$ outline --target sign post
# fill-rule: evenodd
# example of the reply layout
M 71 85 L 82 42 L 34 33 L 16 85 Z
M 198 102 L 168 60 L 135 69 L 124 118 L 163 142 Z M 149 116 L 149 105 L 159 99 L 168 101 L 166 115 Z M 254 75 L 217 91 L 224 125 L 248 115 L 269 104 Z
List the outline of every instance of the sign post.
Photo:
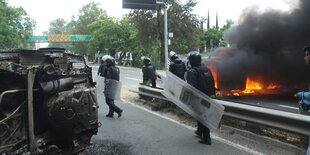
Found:
M 141 9 L 150 10 L 154 10 L 156 9 L 156 5 L 163 5 L 164 7 L 164 44 L 165 62 L 165 68 L 167 69 L 169 68 L 168 63 L 168 25 L 167 12 L 168 6 L 163 2 L 156 2 L 156 0 L 123 0 L 123 8 L 134 9 Z

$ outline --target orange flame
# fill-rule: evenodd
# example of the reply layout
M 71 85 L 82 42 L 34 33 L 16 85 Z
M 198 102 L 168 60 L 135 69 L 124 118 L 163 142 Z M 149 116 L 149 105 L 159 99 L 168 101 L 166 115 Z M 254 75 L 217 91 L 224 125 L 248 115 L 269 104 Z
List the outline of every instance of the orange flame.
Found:
M 255 90 L 262 90 L 263 86 L 263 84 L 258 81 L 256 81 L 249 78 L 251 77 L 247 77 L 246 82 L 246 86 L 245 90 L 241 91 L 246 94 L 251 93 L 255 93 L 254 89 Z
M 211 71 L 212 75 L 214 79 L 215 84 L 215 88 L 218 89 L 218 76 L 217 71 L 214 65 L 213 64 L 209 64 L 211 65 L 208 65 L 208 67 Z
M 239 90 L 219 91 L 216 93 L 226 96 L 242 96 L 248 94 L 270 94 L 268 93 L 276 94 L 277 92 L 276 88 L 277 89 L 281 87 L 281 86 L 275 83 L 269 83 L 269 84 L 264 82 L 263 77 L 259 76 L 247 76 L 246 81 L 245 89 L 243 90 Z M 215 88 L 219 89 L 219 79 L 215 64 L 208 63 L 207 66 L 210 69 L 214 79 L 215 83 Z

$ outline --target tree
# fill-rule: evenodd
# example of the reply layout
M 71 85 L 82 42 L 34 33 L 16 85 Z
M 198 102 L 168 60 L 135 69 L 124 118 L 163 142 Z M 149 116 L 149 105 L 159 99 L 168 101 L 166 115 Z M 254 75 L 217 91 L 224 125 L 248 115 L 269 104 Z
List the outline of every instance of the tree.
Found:
M 210 49 L 219 47 L 220 46 L 224 46 L 225 48 L 228 44 L 224 41 L 223 36 L 224 32 L 232 26 L 234 22 L 231 20 L 226 20 L 226 22 L 223 27 L 219 29 L 215 27 L 210 28 L 205 31 L 204 34 L 205 37 L 204 40 L 206 44 Z
M 50 34 L 68 34 L 69 32 L 67 24 L 67 21 L 65 19 L 59 18 L 57 19 L 56 19 L 50 22 L 50 26 L 48 31 L 46 32 L 43 33 L 47 35 Z M 54 47 L 69 48 L 69 45 L 66 43 L 49 43 L 48 47 Z
M 186 4 L 183 5 L 178 3 L 177 1 L 171 1 L 171 6 L 169 9 L 168 15 L 169 23 L 169 32 L 173 32 L 175 37 L 171 39 L 171 43 L 170 48 L 172 50 L 177 51 L 180 53 L 186 53 L 192 50 L 196 50 L 199 48 L 200 44 L 200 36 L 203 35 L 200 26 L 200 20 L 199 20 L 197 15 L 192 13 L 193 9 L 196 5 L 198 3 L 193 0 L 189 0 Z
M 6 1 L 1 0 L 0 3 L 0 48 L 26 48 L 30 49 L 33 45 L 24 43 L 24 38 L 31 36 L 33 32 L 33 30 L 35 26 L 35 21 L 29 17 L 24 9 L 20 7 L 18 8 L 13 7 L 9 6 L 8 5 Z
M 90 42 L 89 47 L 90 51 L 94 51 L 95 52 L 99 51 L 104 54 L 107 50 L 111 56 L 115 56 L 116 52 L 120 51 L 123 53 L 134 50 L 136 46 L 136 31 L 135 27 L 131 24 L 129 23 L 127 18 L 124 18 L 120 21 L 115 20 L 117 19 L 111 18 L 107 18 L 100 20 L 93 23 L 89 25 L 89 28 L 94 36 L 95 36 L 91 43 Z
M 223 30 L 223 32 L 230 28 L 234 23 L 231 19 L 227 19 L 229 20 L 226 20 L 226 22 L 221 29 L 222 32 Z
M 171 39 L 171 44 L 169 48 L 172 50 L 178 51 L 178 53 L 185 53 L 191 50 L 196 50 L 200 45 L 200 39 L 203 34 L 200 28 L 200 22 L 195 14 L 192 14 L 193 8 L 197 3 L 193 0 L 189 0 L 186 4 L 182 5 L 179 1 L 175 0 L 167 0 L 163 1 L 170 5 L 168 12 L 168 31 L 174 33 L 174 38 Z M 163 37 L 163 17 L 161 13 L 161 8 L 158 8 L 157 11 L 145 11 L 137 10 L 133 11 L 129 14 L 130 20 L 134 23 L 138 30 L 137 38 L 140 46 L 141 52 L 150 56 L 156 57 L 156 60 L 162 60 L 158 62 L 162 62 L 161 66 L 165 65 L 164 64 L 164 53 L 163 46 L 164 48 Z
M 102 19 L 107 18 L 107 14 L 106 11 L 100 8 L 99 3 L 91 2 L 82 7 L 79 11 L 77 15 L 77 19 L 75 21 L 75 16 L 72 16 L 72 20 L 67 24 L 68 26 L 68 32 L 72 34 L 90 34 L 91 32 L 89 28 L 88 29 L 88 25 L 98 20 Z M 84 42 L 82 43 L 72 43 L 70 47 L 70 50 L 76 53 L 78 53 L 84 55 L 89 55 L 93 56 L 93 54 L 89 54 L 97 51 L 89 51 L 87 47 L 88 43 Z

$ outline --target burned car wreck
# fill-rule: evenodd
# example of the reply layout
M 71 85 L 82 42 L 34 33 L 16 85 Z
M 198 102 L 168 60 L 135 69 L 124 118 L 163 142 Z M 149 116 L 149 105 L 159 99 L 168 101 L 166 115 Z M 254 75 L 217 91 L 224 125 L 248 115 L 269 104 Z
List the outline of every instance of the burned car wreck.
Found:
M 56 154 L 68 152 L 74 154 L 82 151 L 90 142 L 91 137 L 96 134 L 99 126 L 98 119 L 98 108 L 95 84 L 92 79 L 92 72 L 91 68 L 87 66 L 83 57 L 72 54 L 66 53 L 64 48 L 43 48 L 36 50 L 28 50 L 18 49 L 0 50 L 0 154 Z

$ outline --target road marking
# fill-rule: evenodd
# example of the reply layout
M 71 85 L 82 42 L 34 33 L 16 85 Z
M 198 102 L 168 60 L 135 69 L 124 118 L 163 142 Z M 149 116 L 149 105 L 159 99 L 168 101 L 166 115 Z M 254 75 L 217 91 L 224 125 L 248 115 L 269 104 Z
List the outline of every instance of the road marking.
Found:
M 127 72 L 132 73 L 141 73 L 139 72 L 143 73 L 140 71 L 127 70 Z
M 144 80 L 138 79 L 127 77 L 125 77 L 126 79 L 133 80 L 141 82 Z
M 278 106 L 291 109 L 298 110 L 300 108 L 290 106 L 282 105 L 278 105 Z
M 243 151 L 247 152 L 251 154 L 260 155 L 265 155 L 262 153 L 257 151 L 243 146 L 235 143 L 235 142 L 230 141 L 222 138 L 215 135 L 211 134 L 212 139 L 216 140 L 231 146 Z M 129 101 L 125 101 L 135 107 L 139 108 L 140 109 L 148 112 L 162 118 L 172 122 L 188 129 L 193 131 L 197 130 L 195 128 L 184 124 L 177 121 L 166 116 L 161 115 L 148 109 L 141 106 L 135 104 Z

